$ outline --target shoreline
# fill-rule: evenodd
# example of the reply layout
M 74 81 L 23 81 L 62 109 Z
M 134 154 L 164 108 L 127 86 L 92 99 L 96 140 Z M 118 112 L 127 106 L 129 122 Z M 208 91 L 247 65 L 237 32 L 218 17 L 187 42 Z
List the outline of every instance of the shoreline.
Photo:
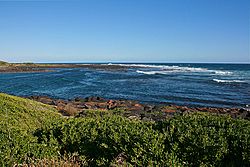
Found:
M 46 64 L 20 63 L 7 63 L 5 64 L 0 65 L 0 73 L 14 73 L 33 72 L 48 72 L 55 71 L 52 69 L 61 68 L 88 68 L 92 69 L 109 70 L 125 70 L 129 68 L 133 68 L 133 65 L 129 66 L 122 66 L 114 64 L 111 65 L 107 64 Z M 135 65 L 134 67 L 136 67 Z
M 121 99 L 117 100 L 111 99 L 107 99 L 100 97 L 87 97 L 85 98 L 77 97 L 73 99 L 66 100 L 62 99 L 53 98 L 46 96 L 29 96 L 24 98 L 26 98 L 43 103 L 44 104 L 50 105 L 57 109 L 62 115 L 67 116 L 76 116 L 76 117 L 84 115 L 84 111 L 89 110 L 97 110 L 110 111 L 115 110 L 119 111 L 120 110 L 125 111 L 125 116 L 132 119 L 159 121 L 166 119 L 167 117 L 171 117 L 176 114 L 181 114 L 195 112 L 204 112 L 216 114 L 221 115 L 227 115 L 233 118 L 238 118 L 250 120 L 250 108 L 230 108 L 208 107 L 190 107 L 171 104 L 170 105 L 152 104 L 147 104 L 132 100 L 127 100 Z

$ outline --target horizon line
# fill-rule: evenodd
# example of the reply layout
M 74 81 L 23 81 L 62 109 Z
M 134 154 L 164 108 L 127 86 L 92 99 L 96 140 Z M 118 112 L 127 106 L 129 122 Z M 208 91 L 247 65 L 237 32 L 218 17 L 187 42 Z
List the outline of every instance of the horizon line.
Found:
M 182 62 L 166 61 L 46 61 L 48 62 L 44 61 L 26 61 L 22 62 L 11 62 L 14 63 L 23 63 L 28 62 L 41 64 L 50 63 L 55 64 L 72 63 L 76 64 L 75 63 L 83 64 L 90 63 L 106 63 L 104 64 L 113 63 L 122 63 L 126 64 L 136 63 L 136 64 L 140 63 L 157 64 L 168 64 L 166 63 L 173 64 L 171 63 L 176 64 L 180 63 L 183 64 L 250 64 L 250 62 L 184 62 L 186 61 Z
M 47 63 L 48 64 L 52 63 L 52 64 L 75 63 L 73 64 L 78 63 L 82 64 L 91 63 L 110 63 L 127 63 L 129 64 L 134 63 L 138 64 L 139 63 L 158 64 L 168 63 L 179 64 L 177 63 L 190 64 L 250 64 L 250 60 L 249 62 L 222 62 L 208 62 L 190 61 L 109 61 L 105 60 L 97 61 L 29 61 L 31 60 L 23 61 L 10 61 L 0 60 L 8 63 L 34 63 L 43 64 Z

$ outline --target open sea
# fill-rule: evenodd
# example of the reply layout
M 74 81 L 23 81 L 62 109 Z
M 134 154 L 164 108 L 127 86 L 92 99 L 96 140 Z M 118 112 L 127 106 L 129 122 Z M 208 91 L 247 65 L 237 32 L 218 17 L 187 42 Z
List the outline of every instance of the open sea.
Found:
M 84 68 L 60 69 L 56 69 L 52 72 L 30 73 L 4 73 L 0 74 L 0 92 L 21 96 L 40 95 L 44 95 L 57 98 L 70 99 L 77 97 L 99 96 L 111 99 L 123 99 L 136 100 L 147 103 L 155 103 L 172 104 L 192 106 L 227 107 L 235 107 L 239 108 L 250 104 L 250 64 L 186 64 L 118 64 L 121 66 L 126 66 L 128 70 L 111 70 Z M 108 64 L 112 66 L 114 64 Z

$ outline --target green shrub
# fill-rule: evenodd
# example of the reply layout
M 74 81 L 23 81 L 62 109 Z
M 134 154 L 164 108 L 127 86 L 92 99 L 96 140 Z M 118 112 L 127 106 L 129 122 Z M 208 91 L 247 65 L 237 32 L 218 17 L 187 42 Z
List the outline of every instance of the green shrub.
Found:
M 231 165 L 234 166 L 246 166 L 250 164 L 250 122 L 245 120 L 233 119 L 229 117 L 225 116 L 219 116 L 211 114 L 205 113 L 195 113 L 191 114 L 186 114 L 181 116 L 177 116 L 167 121 L 156 123 L 155 128 L 166 135 L 166 140 L 165 142 L 167 150 L 171 150 L 181 161 L 189 166 L 200 166 L 205 165 L 220 166 L 218 165 L 227 166 Z
M 0 66 L 3 65 L 7 65 L 9 63 L 2 61 L 0 61 Z
M 101 116 L 100 112 L 96 112 L 94 119 L 89 117 L 76 119 L 70 119 L 65 122 L 60 123 L 47 129 L 41 129 L 38 136 L 40 139 L 48 141 L 48 136 L 54 136 L 53 140 L 57 140 L 61 148 L 60 150 L 61 154 L 68 153 L 73 153 L 77 152 L 80 156 L 87 158 L 91 165 L 109 165 L 121 154 L 125 155 L 125 159 L 126 163 L 136 166 L 144 166 L 153 165 L 168 166 L 180 164 L 190 166 L 202 166 L 235 165 L 240 164 L 245 166 L 250 164 L 249 158 L 250 156 L 249 150 L 250 122 L 243 120 L 235 120 L 229 117 L 201 113 L 195 114 L 187 114 L 180 116 L 176 116 L 166 121 L 154 123 L 148 122 L 134 121 L 118 116 L 105 114 Z
M 61 117 L 52 107 L 33 101 L 0 93 L 0 166 L 11 166 L 15 163 L 19 163 L 24 161 L 28 157 L 39 157 L 55 156 L 57 149 L 56 150 L 47 143 L 38 144 L 37 137 L 36 138 L 33 134 L 36 129 L 46 125 L 46 124 L 50 125 L 54 121 L 61 119 Z
M 220 116 L 207 113 L 192 113 L 180 115 L 176 115 L 172 118 L 159 122 L 145 122 L 138 120 L 131 120 L 123 117 L 122 111 L 100 111 L 96 110 L 84 112 L 76 118 L 69 118 L 60 116 L 52 107 L 33 101 L 3 94 L 0 95 L 0 166 L 12 166 L 15 164 L 24 164 L 31 165 L 46 160 L 46 162 L 69 162 L 63 157 L 70 157 L 74 154 L 75 164 L 80 164 L 88 166 L 111 166 L 115 165 L 134 166 L 250 166 L 250 122 L 246 120 L 235 119 L 225 116 Z
M 56 139 L 61 147 L 60 154 L 69 153 L 74 153 L 76 152 L 81 156 L 88 159 L 91 165 L 110 165 L 119 155 L 124 154 L 126 162 L 138 166 L 146 166 L 150 164 L 163 164 L 167 162 L 167 152 L 164 151 L 164 145 L 163 145 L 165 138 L 163 134 L 160 134 L 153 130 L 151 123 L 145 123 L 138 121 L 131 121 L 125 118 L 118 116 L 108 116 L 104 115 L 103 117 L 89 118 L 70 119 L 65 122 L 60 123 L 56 126 L 53 126 L 52 129 L 43 129 L 37 132 L 36 134 L 40 139 L 48 141 L 54 136 L 53 140 Z

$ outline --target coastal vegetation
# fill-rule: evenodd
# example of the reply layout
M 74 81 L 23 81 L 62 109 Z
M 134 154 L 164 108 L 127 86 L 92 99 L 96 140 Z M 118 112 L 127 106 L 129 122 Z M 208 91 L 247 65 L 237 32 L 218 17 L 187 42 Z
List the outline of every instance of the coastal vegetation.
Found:
M 4 61 L 0 61 L 0 66 L 5 65 L 9 64 L 8 63 Z
M 195 112 L 180 113 L 161 121 L 146 121 L 124 117 L 121 113 L 126 111 L 120 110 L 86 110 L 81 115 L 73 116 L 62 116 L 54 107 L 31 100 L 4 94 L 0 94 L 0 166 L 27 165 L 36 165 L 40 163 L 53 164 L 65 164 L 69 166 L 174 166 L 250 166 L 250 121 L 241 119 L 234 119 L 229 116 L 202 112 Z
M 116 65 L 113 65 L 111 66 L 107 64 L 73 64 L 49 63 L 35 63 L 31 62 L 17 63 L 9 63 L 2 61 L 0 61 L 0 73 L 10 73 L 31 72 L 45 72 L 52 71 L 56 68 L 88 68 L 93 69 L 112 70 L 126 70 L 129 68 L 125 66 Z

